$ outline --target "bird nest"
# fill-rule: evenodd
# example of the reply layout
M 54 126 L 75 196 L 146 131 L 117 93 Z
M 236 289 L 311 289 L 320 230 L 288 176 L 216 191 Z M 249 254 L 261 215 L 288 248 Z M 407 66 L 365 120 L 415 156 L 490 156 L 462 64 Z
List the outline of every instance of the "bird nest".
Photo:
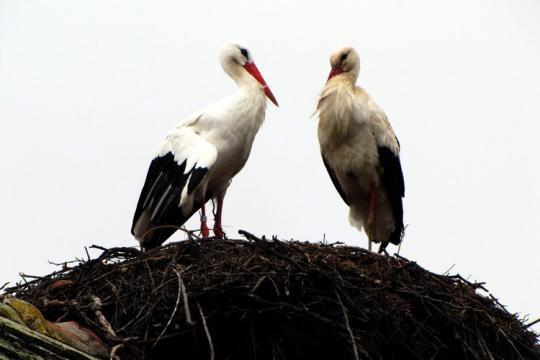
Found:
M 190 239 L 142 253 L 132 248 L 104 249 L 99 258 L 65 264 L 60 271 L 16 286 L 5 291 L 33 304 L 50 320 L 76 321 L 94 330 L 112 349 L 112 358 L 133 359 L 162 359 L 174 354 L 187 359 L 304 359 L 540 359 L 536 335 L 515 315 L 510 313 L 479 283 L 471 283 L 458 275 L 446 276 L 432 273 L 401 257 L 382 256 L 361 249 L 340 244 L 320 244 L 261 239 L 241 231 L 247 240 Z

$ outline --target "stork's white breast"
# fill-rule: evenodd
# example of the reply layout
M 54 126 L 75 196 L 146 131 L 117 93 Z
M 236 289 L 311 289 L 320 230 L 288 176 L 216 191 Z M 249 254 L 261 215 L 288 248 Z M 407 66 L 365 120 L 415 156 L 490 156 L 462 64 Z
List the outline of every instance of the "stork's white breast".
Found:
M 216 147 L 218 153 L 216 162 L 209 173 L 209 188 L 215 187 L 219 188 L 226 187 L 231 179 L 242 169 L 248 158 L 256 135 L 265 118 L 265 102 L 264 93 L 256 92 L 241 93 L 220 104 L 215 108 L 208 111 L 207 116 L 193 126 L 199 130 L 201 135 Z

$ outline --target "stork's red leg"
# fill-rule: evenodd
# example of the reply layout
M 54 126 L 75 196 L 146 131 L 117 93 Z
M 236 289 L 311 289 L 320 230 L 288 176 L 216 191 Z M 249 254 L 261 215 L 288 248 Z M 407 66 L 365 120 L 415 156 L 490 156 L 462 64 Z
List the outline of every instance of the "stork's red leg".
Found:
M 200 222 L 201 220 L 201 225 L 200 230 L 201 228 L 201 234 L 203 238 L 208 238 L 209 234 L 209 229 L 207 225 L 207 218 L 205 212 L 205 203 L 203 199 L 203 203 L 201 207 L 201 215 Z
M 377 189 L 376 185 L 372 183 L 371 185 L 370 194 L 368 214 L 368 219 L 366 227 L 368 238 L 368 250 L 371 251 L 372 249 L 372 242 L 377 242 L 376 235 L 376 209 L 377 193 Z
M 214 233 L 216 237 L 221 239 L 225 237 L 225 233 L 223 232 L 222 225 L 222 211 L 224 196 L 224 192 L 223 192 L 216 197 L 217 207 L 215 216 L 214 229 Z

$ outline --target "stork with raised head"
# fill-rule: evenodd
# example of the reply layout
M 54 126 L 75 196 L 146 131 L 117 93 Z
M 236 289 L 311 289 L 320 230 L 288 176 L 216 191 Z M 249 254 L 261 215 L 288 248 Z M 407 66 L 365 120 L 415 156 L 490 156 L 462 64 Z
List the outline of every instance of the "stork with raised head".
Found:
M 318 130 L 318 137 L 324 164 L 336 189 L 349 208 L 349 220 L 351 225 L 361 230 L 364 225 L 369 241 L 369 251 L 373 242 L 380 242 L 379 252 L 384 251 L 388 243 L 399 244 L 402 239 L 404 230 L 402 201 L 405 189 L 399 153 L 400 145 L 385 114 L 376 104 L 364 89 L 355 85 L 359 74 L 360 62 L 357 52 L 349 46 L 335 52 L 330 56 L 331 72 L 318 100 L 317 111 L 319 119 Z
M 144 249 L 150 249 L 160 245 L 165 241 L 197 211 L 201 209 L 201 222 L 200 229 L 203 237 L 209 237 L 209 230 L 206 219 L 205 204 L 209 199 L 215 199 L 217 206 L 213 230 L 216 237 L 220 238 L 224 237 L 222 225 L 222 210 L 224 197 L 231 180 L 244 166 L 249 156 L 254 139 L 265 118 L 266 96 L 277 106 L 276 100 L 256 66 L 250 51 L 246 47 L 235 44 L 228 44 L 223 47 L 220 53 L 220 61 L 224 71 L 238 84 L 238 90 L 231 96 L 225 98 L 190 115 L 170 132 L 161 143 L 156 154 L 151 163 L 138 201 L 133 220 L 132 233 Z

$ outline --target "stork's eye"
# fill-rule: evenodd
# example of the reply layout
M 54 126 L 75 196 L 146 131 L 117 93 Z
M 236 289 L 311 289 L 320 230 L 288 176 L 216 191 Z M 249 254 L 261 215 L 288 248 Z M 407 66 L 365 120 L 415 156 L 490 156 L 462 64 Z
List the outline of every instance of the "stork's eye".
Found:
M 346 53 L 342 55 L 340 59 L 340 62 L 342 62 L 347 58 L 348 54 L 349 53 Z
M 240 48 L 240 50 L 243 56 L 247 59 L 248 59 L 248 51 L 244 48 Z

